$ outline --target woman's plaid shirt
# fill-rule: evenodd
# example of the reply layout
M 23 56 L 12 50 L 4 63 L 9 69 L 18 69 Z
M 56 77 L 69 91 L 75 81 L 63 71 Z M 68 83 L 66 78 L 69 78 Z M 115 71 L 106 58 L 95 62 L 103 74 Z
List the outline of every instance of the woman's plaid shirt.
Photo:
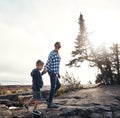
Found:
M 54 51 L 56 50 L 52 50 L 49 55 L 48 58 L 47 62 L 45 66 L 45 70 L 46 68 L 47 70 L 56 74 L 59 74 L 59 67 L 61 58 L 59 54 L 56 54 L 58 53 Z

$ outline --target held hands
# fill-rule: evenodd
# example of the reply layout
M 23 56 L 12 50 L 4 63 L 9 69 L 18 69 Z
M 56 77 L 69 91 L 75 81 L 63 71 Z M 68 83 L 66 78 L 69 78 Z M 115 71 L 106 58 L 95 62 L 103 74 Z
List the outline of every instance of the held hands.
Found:
M 40 87 L 41 89 L 43 86 L 43 84 L 41 84 Z
M 58 76 L 59 80 L 61 77 L 59 73 Z
M 47 71 L 48 70 L 44 69 L 41 74 L 44 75 Z

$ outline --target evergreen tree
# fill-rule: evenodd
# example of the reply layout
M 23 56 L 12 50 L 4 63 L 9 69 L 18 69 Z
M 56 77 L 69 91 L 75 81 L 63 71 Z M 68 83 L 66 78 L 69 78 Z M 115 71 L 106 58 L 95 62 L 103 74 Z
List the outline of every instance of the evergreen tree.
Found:
M 117 44 L 112 44 L 114 45 L 110 48 L 111 50 L 110 60 L 112 63 L 112 69 L 114 81 L 119 84 L 120 84 L 120 46 Z
M 72 50 L 72 58 L 69 62 L 68 64 L 65 64 L 70 67 L 74 66 L 76 67 L 80 67 L 81 62 L 85 61 L 86 60 L 90 62 L 90 66 L 93 67 L 97 67 L 99 71 L 99 72 L 96 78 L 96 83 L 108 84 L 112 84 L 115 83 L 115 82 L 120 84 L 120 48 L 117 43 L 110 48 L 108 48 L 106 49 L 105 45 L 103 45 L 97 48 L 96 50 L 94 49 L 93 48 L 88 38 L 88 33 L 86 31 L 85 22 L 81 13 L 80 15 L 79 20 L 78 24 L 79 22 L 80 32 L 78 34 L 77 38 L 75 40 L 75 48 L 73 52 Z M 108 52 L 108 49 L 112 49 L 110 50 Z
M 75 44 L 75 49 L 76 50 L 72 51 L 72 55 L 73 59 L 67 64 L 65 65 L 72 67 L 72 66 L 79 67 L 80 65 L 79 61 L 80 62 L 82 62 L 86 59 L 87 61 L 88 57 L 88 50 L 87 50 L 89 47 L 89 41 L 88 41 L 86 29 L 84 21 L 83 16 L 84 15 L 80 14 L 79 21 L 80 22 L 78 22 L 80 27 L 80 31 L 76 39 Z
M 101 71 L 102 72 L 97 75 L 96 83 L 110 84 L 114 84 L 115 83 L 120 84 L 120 48 L 118 44 L 113 44 L 112 47 L 107 48 L 110 50 L 106 50 L 104 47 L 103 55 L 101 52 L 101 56 L 104 58 L 100 58 L 99 56 L 99 60 L 101 60 L 100 62 L 101 68 L 99 68 Z
M 102 46 L 98 48 L 100 50 L 96 52 L 97 56 L 97 63 L 96 63 L 98 68 L 100 71 L 100 72 L 97 76 L 96 83 L 111 84 L 113 81 L 112 75 L 111 64 L 109 57 L 109 54 L 105 46 L 105 45 Z

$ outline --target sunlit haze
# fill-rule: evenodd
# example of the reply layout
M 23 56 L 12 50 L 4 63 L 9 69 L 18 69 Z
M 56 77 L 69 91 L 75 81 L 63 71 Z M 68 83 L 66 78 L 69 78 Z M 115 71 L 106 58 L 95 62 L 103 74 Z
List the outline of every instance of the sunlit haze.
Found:
M 94 82 L 95 78 L 96 70 L 95 68 L 90 68 L 88 63 L 83 63 L 81 68 L 69 68 L 64 65 L 71 59 L 71 51 L 74 50 L 74 43 L 75 39 L 78 35 L 79 29 L 78 19 L 80 15 L 80 11 L 82 13 L 85 21 L 86 29 L 87 27 L 87 32 L 92 33 L 89 37 L 94 47 L 96 47 L 104 43 L 108 44 L 113 43 L 120 43 L 120 32 L 119 34 L 120 28 L 120 1 L 118 0 L 58 0 L 0 0 L 0 84 L 31 84 L 31 80 L 30 73 L 33 68 L 35 68 L 35 63 L 38 58 L 46 62 L 49 52 L 54 48 L 54 44 L 56 41 L 60 41 L 63 47 L 60 49 L 60 53 L 62 60 L 61 59 L 60 72 L 62 76 L 67 71 L 74 74 L 76 78 L 79 77 L 80 81 L 85 84 L 90 80 Z M 49 84 L 49 78 L 47 74 L 43 76 L 45 86 Z

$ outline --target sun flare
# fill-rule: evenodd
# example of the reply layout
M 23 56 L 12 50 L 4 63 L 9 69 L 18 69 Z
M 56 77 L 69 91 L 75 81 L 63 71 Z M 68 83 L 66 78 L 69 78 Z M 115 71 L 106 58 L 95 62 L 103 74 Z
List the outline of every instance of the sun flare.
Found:
M 96 35 L 90 36 L 90 42 L 93 48 L 94 49 L 95 49 L 101 46 L 105 45 L 106 47 L 106 48 L 111 46 L 111 45 L 115 43 L 119 43 L 119 41 L 115 40 L 110 36 L 103 35 L 97 34 Z

